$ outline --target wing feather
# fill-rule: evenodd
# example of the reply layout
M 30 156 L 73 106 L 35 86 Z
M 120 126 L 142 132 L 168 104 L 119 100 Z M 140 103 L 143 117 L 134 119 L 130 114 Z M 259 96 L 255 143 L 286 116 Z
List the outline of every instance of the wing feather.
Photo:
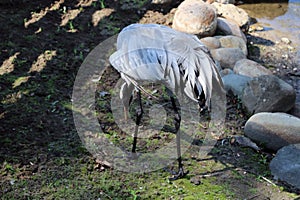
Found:
M 110 60 L 111 64 L 130 82 L 136 87 L 146 92 L 137 82 L 144 80 L 148 80 L 156 82 L 163 82 L 172 89 L 176 93 L 180 90 L 193 100 L 198 101 L 203 90 L 206 100 L 206 105 L 209 106 L 211 96 L 213 87 L 213 82 L 223 87 L 222 81 L 218 73 L 214 63 L 207 49 L 196 36 L 176 31 L 166 26 L 151 24 L 146 25 L 134 24 L 123 29 L 118 37 L 117 44 L 117 52 L 111 55 Z

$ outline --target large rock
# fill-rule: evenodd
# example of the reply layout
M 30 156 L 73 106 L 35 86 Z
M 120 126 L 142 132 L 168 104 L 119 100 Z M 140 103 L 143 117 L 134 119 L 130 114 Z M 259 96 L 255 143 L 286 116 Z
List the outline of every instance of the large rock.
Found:
M 274 177 L 274 179 L 278 179 L 287 183 L 297 188 L 298 189 L 300 189 L 300 144 L 294 144 L 282 148 L 278 151 L 276 155 L 272 160 L 270 164 L 270 168 L 271 172 Z
M 289 113 L 292 115 L 293 115 L 300 118 L 300 102 L 296 102 L 293 108 L 291 109 Z
M 243 93 L 243 91 L 247 84 L 251 79 L 251 78 L 246 76 L 234 74 L 229 74 L 222 77 L 222 78 L 224 85 L 226 91 L 228 92 L 230 91 L 235 95 L 240 97 Z
M 226 48 L 240 48 L 246 56 L 248 54 L 246 42 L 241 38 L 236 36 L 230 35 L 228 36 L 224 36 L 219 38 L 219 39 L 221 46 L 221 47 Z
M 237 23 L 231 20 L 219 17 L 217 19 L 217 31 L 223 32 L 226 35 L 234 35 L 240 37 L 246 42 L 247 42 L 247 39 L 245 35 L 237 24 Z
M 220 73 L 221 77 L 231 74 L 234 74 L 233 70 L 228 68 L 224 68 L 226 69 L 220 70 Z
M 264 75 L 272 75 L 272 72 L 263 66 L 256 62 L 248 59 L 244 59 L 237 61 L 233 69 L 233 71 L 237 74 L 238 74 L 251 77 L 256 77 Z
M 219 62 L 222 68 L 228 68 L 233 69 L 234 66 L 237 61 L 246 58 L 246 56 L 240 48 L 221 48 L 217 49 L 213 49 L 210 51 L 213 58 L 215 60 Z
M 215 2 L 212 4 L 217 10 L 217 12 L 218 16 L 222 16 L 224 18 L 229 19 L 236 22 L 242 29 L 243 30 L 247 31 L 249 27 L 250 23 L 250 18 L 247 12 L 241 8 L 238 7 L 232 4 L 224 4 Z
M 269 112 L 286 112 L 290 110 L 294 106 L 295 102 L 296 95 L 294 90 L 292 86 L 275 76 L 271 75 L 264 75 L 257 77 L 253 78 L 247 85 L 244 90 L 242 97 L 241 97 L 243 105 L 245 106 L 250 113 Z
M 221 43 L 220 43 L 219 39 L 218 39 L 214 37 L 205 37 L 199 40 L 209 48 L 207 49 L 216 49 L 221 47 Z
M 192 34 L 196 34 L 201 37 L 206 36 L 211 36 L 215 33 L 217 25 L 217 16 L 215 8 L 213 6 L 202 1 L 196 0 L 185 0 L 179 5 L 177 10 L 176 11 L 174 16 L 172 28 L 179 31 L 186 32 Z
M 271 113 L 264 112 L 253 115 L 246 123 L 244 130 L 246 136 L 258 143 L 263 144 L 267 148 L 276 151 L 286 145 L 300 143 L 300 119 L 291 115 L 284 113 Z

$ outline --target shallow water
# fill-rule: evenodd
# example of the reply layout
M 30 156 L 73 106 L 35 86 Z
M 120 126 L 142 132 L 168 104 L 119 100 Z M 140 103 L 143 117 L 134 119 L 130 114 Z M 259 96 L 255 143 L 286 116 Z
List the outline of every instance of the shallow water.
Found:
M 245 4 L 239 6 L 247 11 L 249 15 L 257 20 L 259 24 L 263 26 L 265 31 L 269 31 L 273 34 L 275 39 L 280 40 L 280 38 L 285 37 L 289 38 L 298 50 L 298 54 L 297 59 L 300 65 L 300 0 L 290 0 L 286 2 L 261 3 Z
M 247 11 L 250 16 L 256 19 L 259 25 L 263 26 L 263 31 L 267 31 L 270 36 L 276 41 L 280 41 L 281 38 L 285 37 L 292 41 L 292 45 L 297 49 L 297 55 L 294 62 L 298 63 L 298 69 L 300 69 L 300 0 L 278 0 L 282 2 L 274 2 L 277 0 L 261 0 L 265 2 L 258 3 L 246 4 L 238 6 Z M 300 103 L 300 78 L 292 78 L 289 83 L 293 85 L 296 91 L 296 102 Z M 267 1 L 272 1 L 272 3 L 265 3 Z

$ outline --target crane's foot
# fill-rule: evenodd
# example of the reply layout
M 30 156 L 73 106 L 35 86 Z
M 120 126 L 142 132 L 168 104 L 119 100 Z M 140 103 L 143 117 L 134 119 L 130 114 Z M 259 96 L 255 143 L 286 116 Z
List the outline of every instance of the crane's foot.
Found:
M 171 170 L 171 174 L 174 175 L 168 179 L 171 181 L 172 181 L 182 178 L 188 174 L 190 172 L 188 171 L 184 172 L 183 167 L 180 167 L 178 172 L 175 172 Z
M 137 160 L 139 157 L 141 155 L 135 152 L 128 152 L 127 155 L 127 159 L 130 160 Z

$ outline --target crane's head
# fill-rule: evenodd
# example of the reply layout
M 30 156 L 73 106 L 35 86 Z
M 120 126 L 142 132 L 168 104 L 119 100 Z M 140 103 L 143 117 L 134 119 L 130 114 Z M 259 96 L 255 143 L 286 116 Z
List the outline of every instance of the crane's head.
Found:
M 197 100 L 199 107 L 199 112 L 202 113 L 206 112 L 208 109 L 209 111 L 209 109 L 206 102 L 207 100 L 205 96 L 203 89 L 200 95 L 198 95 Z M 199 91 L 195 91 L 195 94 L 199 93 L 197 92 Z M 197 89 L 195 88 L 194 88 L 195 90 Z

